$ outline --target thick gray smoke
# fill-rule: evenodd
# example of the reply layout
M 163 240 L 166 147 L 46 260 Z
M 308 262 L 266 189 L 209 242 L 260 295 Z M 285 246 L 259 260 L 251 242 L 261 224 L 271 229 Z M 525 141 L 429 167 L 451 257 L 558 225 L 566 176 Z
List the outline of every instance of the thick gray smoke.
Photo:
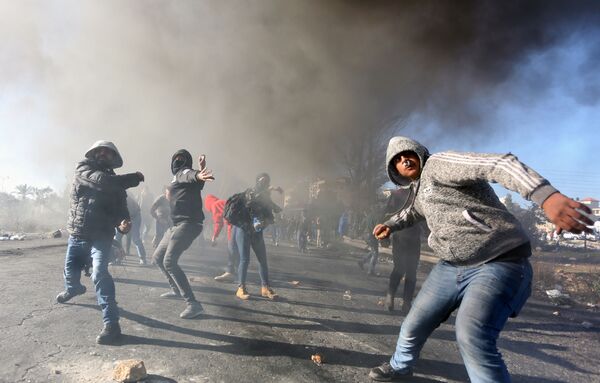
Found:
M 217 179 L 211 191 L 222 196 L 248 185 L 259 171 L 270 171 L 274 184 L 285 184 L 299 177 L 340 173 L 336 144 L 349 138 L 365 139 L 390 126 L 403 127 L 402 122 L 415 113 L 426 113 L 429 119 L 441 121 L 453 135 L 463 131 L 485 133 L 485 116 L 494 108 L 473 102 L 514 75 L 515 67 L 536 52 L 542 52 L 579 34 L 597 39 L 600 4 L 592 2 L 513 1 L 415 2 L 378 1 L 110 1 L 4 2 L 0 7 L 0 30 L 5 46 L 0 52 L 1 83 L 21 84 L 42 96 L 48 129 L 31 136 L 28 157 L 36 159 L 43 172 L 64 172 L 67 176 L 90 144 L 97 139 L 113 140 L 124 154 L 125 170 L 143 170 L 154 189 L 169 181 L 169 160 L 172 153 L 183 146 L 196 155 L 205 153 Z M 587 84 L 572 91 L 584 104 L 596 104 L 600 95 L 598 83 Z M 580 69 L 584 75 L 598 69 L 599 48 Z M 532 95 L 544 91 L 544 72 L 530 80 Z

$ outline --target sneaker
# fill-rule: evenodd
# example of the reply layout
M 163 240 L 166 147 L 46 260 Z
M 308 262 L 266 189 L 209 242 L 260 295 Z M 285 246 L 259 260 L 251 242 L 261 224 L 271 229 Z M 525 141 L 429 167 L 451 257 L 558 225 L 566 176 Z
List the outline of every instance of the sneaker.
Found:
M 374 368 L 370 370 L 369 376 L 372 380 L 377 381 L 381 381 L 385 382 L 390 381 L 400 381 L 408 377 L 412 376 L 412 369 L 407 369 L 406 371 L 402 372 L 393 369 L 389 363 L 385 362 L 380 366 Z
M 202 314 L 204 310 L 203 309 L 202 305 L 198 302 L 195 301 L 193 302 L 188 303 L 186 308 L 180 315 L 181 318 L 186 319 L 191 319 L 197 317 Z
M 261 296 L 272 300 L 277 300 L 279 297 L 270 287 L 266 286 L 262 286 L 261 291 Z
M 181 299 L 182 297 L 180 293 L 178 292 L 170 291 L 160 295 L 161 298 L 176 299 Z
M 245 286 L 239 286 L 237 290 L 236 295 L 237 297 L 243 300 L 248 300 L 250 297 L 249 293 L 247 291 Z
M 146 259 L 140 259 L 139 262 L 140 265 L 147 265 Z
M 99 344 L 114 344 L 118 341 L 122 334 L 121 329 L 118 323 L 113 324 L 105 324 L 102 330 L 98 336 L 97 335 L 96 342 Z
M 385 306 L 389 312 L 394 310 L 394 296 L 389 293 L 386 295 L 385 302 Z
M 225 272 L 224 274 L 214 277 L 214 280 L 222 282 L 230 282 L 234 280 L 234 274 L 229 272 Z
M 86 287 L 82 285 L 81 285 L 80 289 L 71 293 L 72 292 L 66 291 L 64 291 L 57 295 L 56 300 L 59 303 L 65 303 L 74 297 L 78 295 L 83 295 L 86 291 Z

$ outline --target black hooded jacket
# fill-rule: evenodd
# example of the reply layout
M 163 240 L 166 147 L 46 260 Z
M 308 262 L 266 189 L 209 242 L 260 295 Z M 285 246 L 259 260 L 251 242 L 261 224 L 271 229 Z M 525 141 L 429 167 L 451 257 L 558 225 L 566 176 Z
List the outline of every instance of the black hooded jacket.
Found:
M 138 186 L 140 181 L 137 174 L 133 173 L 122 175 L 116 175 L 112 169 L 106 169 L 102 167 L 93 159 L 87 159 L 78 163 L 72 185 L 70 197 L 70 209 L 68 218 L 67 229 L 72 236 L 84 239 L 104 239 L 113 237 L 115 228 L 122 220 L 130 218 L 126 201 L 126 188 Z
M 171 217 L 174 224 L 182 222 L 197 223 L 202 224 L 204 220 L 203 207 L 201 193 L 205 182 L 197 180 L 197 175 L 199 171 L 192 169 L 192 156 L 187 150 L 183 149 L 178 151 L 172 156 L 171 165 L 171 169 L 174 176 L 172 181 L 169 187 L 170 197 Z M 176 163 L 175 158 L 181 154 L 185 159 L 182 163 Z
M 273 213 L 278 213 L 282 210 L 278 205 L 273 202 L 271 198 L 270 183 L 270 176 L 266 173 L 260 173 L 256 178 L 256 182 L 255 187 L 247 190 L 245 195 L 246 199 L 246 204 L 250 212 L 250 216 L 258 219 L 267 225 L 274 223 L 274 217 Z

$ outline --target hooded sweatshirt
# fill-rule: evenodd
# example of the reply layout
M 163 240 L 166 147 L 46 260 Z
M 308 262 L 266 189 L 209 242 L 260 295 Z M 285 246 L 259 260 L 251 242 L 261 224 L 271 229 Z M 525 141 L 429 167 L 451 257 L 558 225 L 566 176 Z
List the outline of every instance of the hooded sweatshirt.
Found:
M 228 239 L 232 238 L 231 237 L 231 225 L 224 220 L 223 215 L 226 200 L 219 199 L 215 196 L 211 194 L 207 194 L 205 198 L 204 205 L 207 211 L 211 213 L 213 224 L 213 232 L 212 239 L 215 240 L 217 239 L 223 227 L 224 223 L 228 224 L 227 225 L 227 229 Z
M 122 165 L 122 159 L 115 145 L 108 141 L 97 141 L 85 154 L 86 159 L 78 163 L 71 188 L 70 199 L 70 208 L 67 226 L 69 232 L 73 237 L 88 239 L 101 239 L 112 238 L 115 228 L 123 220 L 130 218 L 126 201 L 126 189 L 137 186 L 140 181 L 139 176 L 135 173 L 116 175 L 113 169 Z M 107 147 L 115 153 L 113 164 L 100 164 L 94 159 L 93 152 L 100 147 Z
M 498 154 L 464 153 L 451 151 L 438 153 L 430 156 L 428 150 L 418 142 L 404 137 L 394 137 L 389 142 L 386 158 L 387 171 L 391 181 L 401 187 L 412 189 L 411 197 L 402 209 L 391 217 L 385 224 L 395 231 L 411 226 L 420 221 L 425 220 L 431 232 L 427 243 L 441 259 L 455 265 L 462 266 L 478 265 L 489 261 L 509 251 L 529 242 L 529 238 L 517 219 L 512 215 L 500 201 L 489 183 L 498 183 L 541 206 L 548 197 L 557 191 L 548 181 L 522 163 L 512 154 Z M 421 172 L 419 179 L 414 181 L 401 176 L 397 171 L 392 161 L 396 155 L 404 151 L 411 151 L 417 154 L 420 160 Z
M 184 222 L 202 224 L 204 220 L 201 192 L 204 186 L 204 182 L 197 179 L 198 170 L 192 169 L 192 156 L 187 150 L 183 149 L 178 151 L 172 156 L 171 165 L 171 169 L 174 176 L 169 187 L 170 196 L 171 218 L 175 225 Z M 185 158 L 182 162 L 176 161 L 176 157 L 181 155 Z

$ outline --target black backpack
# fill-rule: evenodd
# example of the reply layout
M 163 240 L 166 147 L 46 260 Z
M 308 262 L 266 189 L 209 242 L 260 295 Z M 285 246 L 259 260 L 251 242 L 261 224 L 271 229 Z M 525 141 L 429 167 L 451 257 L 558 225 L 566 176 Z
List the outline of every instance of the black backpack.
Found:
M 245 192 L 240 192 L 242 193 L 237 193 L 228 198 L 225 205 L 223 215 L 224 219 L 228 221 L 231 224 L 246 230 L 251 226 L 252 222 L 249 210 L 246 205 L 246 199 Z

